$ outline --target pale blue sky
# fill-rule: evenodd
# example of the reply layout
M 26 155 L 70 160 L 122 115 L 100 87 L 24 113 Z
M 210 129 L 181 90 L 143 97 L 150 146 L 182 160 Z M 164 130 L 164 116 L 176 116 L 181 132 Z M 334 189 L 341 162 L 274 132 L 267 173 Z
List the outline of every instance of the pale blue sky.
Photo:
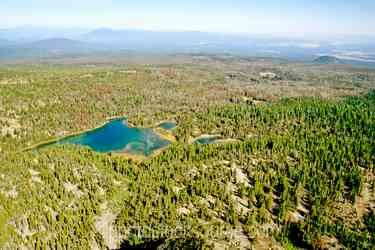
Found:
M 261 1 L 257 0 L 193 0 L 179 1 L 165 0 L 157 1 L 135 0 L 131 1 L 121 0 L 1 0 L 0 7 L 0 28 L 14 27 L 28 25 L 58 27 L 75 27 L 96 28 L 100 27 L 119 28 L 136 28 L 154 30 L 194 30 L 220 32 L 276 34 L 347 34 L 351 35 L 364 34 L 375 35 L 375 0 L 265 0 Z

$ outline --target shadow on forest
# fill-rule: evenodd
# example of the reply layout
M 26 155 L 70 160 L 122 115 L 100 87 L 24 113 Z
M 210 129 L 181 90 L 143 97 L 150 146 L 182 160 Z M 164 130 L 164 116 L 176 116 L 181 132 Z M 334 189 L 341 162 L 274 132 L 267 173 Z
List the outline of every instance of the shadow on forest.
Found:
M 125 241 L 121 242 L 121 244 L 119 250 L 141 250 L 145 249 L 150 250 L 154 250 L 158 249 L 158 247 L 164 244 L 166 240 L 167 239 L 159 239 L 157 240 L 147 240 L 144 242 L 134 245 L 129 242 L 130 241 Z
M 178 249 L 191 250 L 202 249 L 205 244 L 205 242 L 201 239 L 193 237 L 187 237 L 187 238 L 163 239 L 154 240 L 150 239 L 146 239 L 145 241 L 135 245 L 128 241 L 123 241 L 120 246 L 121 247 L 117 250 L 146 250 L 169 249 Z

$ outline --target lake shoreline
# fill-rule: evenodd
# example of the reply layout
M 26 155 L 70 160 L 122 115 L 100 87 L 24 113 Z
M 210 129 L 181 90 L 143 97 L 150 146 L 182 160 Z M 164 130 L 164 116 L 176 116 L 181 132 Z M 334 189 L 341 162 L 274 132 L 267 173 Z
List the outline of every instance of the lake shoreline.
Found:
M 60 140 L 61 140 L 74 136 L 85 133 L 104 127 L 108 122 L 127 117 L 125 116 L 114 116 L 112 117 L 107 117 L 105 122 L 103 123 L 102 124 L 90 129 L 85 129 L 80 131 L 74 132 L 69 133 L 61 137 L 56 138 L 43 141 L 28 147 L 20 151 L 22 152 L 29 151 L 33 149 L 37 148 L 41 146 L 51 144 Z
M 109 122 L 119 120 L 124 120 L 124 125 L 130 128 L 148 129 L 152 129 L 152 132 L 159 136 L 162 139 L 166 140 L 171 143 L 175 142 L 176 140 L 175 136 L 173 135 L 171 131 L 157 127 L 161 124 L 165 122 L 175 122 L 173 121 L 162 121 L 151 127 L 144 127 L 140 126 L 140 127 L 135 126 L 127 121 L 127 116 L 125 115 L 119 116 L 107 117 L 103 123 L 93 128 L 83 130 L 75 132 L 70 133 L 61 137 L 51 139 L 44 141 L 38 143 L 23 149 L 21 152 L 26 152 L 35 149 L 37 149 L 43 146 L 48 146 L 49 144 L 53 144 L 61 140 L 67 139 L 71 137 L 78 136 L 78 135 L 91 132 L 106 126 Z M 133 160 L 138 161 L 146 160 L 155 156 L 159 154 L 169 146 L 167 146 L 157 150 L 148 156 L 137 154 L 113 152 L 106 152 L 111 154 L 125 157 Z

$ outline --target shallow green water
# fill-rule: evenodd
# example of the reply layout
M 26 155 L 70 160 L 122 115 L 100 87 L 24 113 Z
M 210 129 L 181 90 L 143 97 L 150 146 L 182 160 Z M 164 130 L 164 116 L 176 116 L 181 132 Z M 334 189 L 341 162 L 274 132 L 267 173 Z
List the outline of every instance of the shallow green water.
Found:
M 195 142 L 197 144 L 212 144 L 217 143 L 215 142 L 221 138 L 218 136 L 211 136 L 213 137 L 202 138 L 196 139 Z
M 89 147 L 95 151 L 100 152 L 121 152 L 133 154 L 142 154 L 148 156 L 156 150 L 163 148 L 169 145 L 170 141 L 163 139 L 150 128 L 132 128 L 127 125 L 125 119 L 118 119 L 116 120 L 112 120 L 102 127 L 97 129 L 74 136 L 67 137 L 50 144 L 40 146 L 42 147 L 59 144 L 72 144 Z
M 172 130 L 177 127 L 177 124 L 174 122 L 164 122 L 160 124 L 159 125 L 158 127 L 163 129 L 166 130 Z

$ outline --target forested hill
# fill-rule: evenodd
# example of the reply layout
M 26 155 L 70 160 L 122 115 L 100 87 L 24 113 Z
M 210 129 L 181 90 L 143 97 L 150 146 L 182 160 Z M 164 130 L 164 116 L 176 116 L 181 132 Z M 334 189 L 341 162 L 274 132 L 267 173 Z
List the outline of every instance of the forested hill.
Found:
M 235 88 L 226 89 L 225 85 L 235 86 L 241 78 L 219 81 L 218 71 L 203 71 L 183 65 L 173 71 L 162 65 L 160 73 L 151 77 L 151 71 L 138 68 L 136 73 L 119 73 L 115 67 L 110 75 L 104 70 L 92 70 L 39 66 L 30 72 L 22 68 L 4 69 L 1 74 L 9 77 L 8 81 L 0 86 L 1 105 L 0 206 L 0 249 L 16 249 L 22 247 L 29 249 L 121 249 L 155 247 L 170 249 L 254 248 L 299 249 L 325 249 L 329 248 L 372 249 L 375 244 L 375 139 L 375 90 L 353 96 L 331 98 L 313 97 L 289 97 L 272 100 L 253 97 L 247 91 L 246 98 Z M 80 126 L 90 126 L 106 118 L 101 112 L 117 112 L 116 108 L 125 108 L 131 113 L 135 124 L 145 124 L 151 117 L 153 122 L 175 118 L 179 126 L 172 132 L 177 139 L 171 146 L 156 156 L 143 161 L 133 161 L 121 155 L 96 153 L 90 149 L 71 145 L 52 146 L 40 150 L 21 151 L 29 143 L 56 137 L 47 128 L 59 131 L 72 131 L 70 119 Z M 215 134 L 222 138 L 221 143 L 205 144 L 191 143 L 193 138 L 206 134 Z M 167 102 L 176 101 L 170 110 L 159 111 L 160 100 Z M 264 79 L 263 86 L 283 84 L 280 79 Z M 204 77 L 208 81 L 197 84 L 193 77 Z M 134 85 L 132 81 L 147 85 L 149 89 Z M 181 87 L 184 94 L 177 98 L 170 99 L 172 95 L 179 95 Z M 35 97 L 48 93 L 48 100 Z M 368 84 L 361 78 L 361 89 Z M 112 106 L 111 101 L 125 105 Z M 29 100 L 30 106 L 25 105 L 24 100 Z M 190 106 L 183 105 L 188 99 Z M 15 82 L 22 77 L 25 81 Z M 147 110 L 147 117 L 142 111 Z

